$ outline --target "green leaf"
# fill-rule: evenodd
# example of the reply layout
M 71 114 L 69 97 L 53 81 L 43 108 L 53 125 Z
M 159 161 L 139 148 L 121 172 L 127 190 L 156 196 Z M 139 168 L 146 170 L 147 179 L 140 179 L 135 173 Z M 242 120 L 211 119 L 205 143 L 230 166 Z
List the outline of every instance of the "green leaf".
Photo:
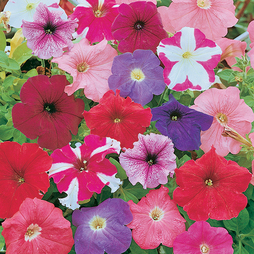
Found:
M 4 81 L 2 85 L 2 87 L 6 89 L 7 88 L 11 86 L 12 84 L 13 86 L 13 81 L 18 78 L 15 77 L 10 75 L 4 80 Z
M 7 126 L 5 125 L 1 125 L 0 128 L 0 139 L 5 141 L 8 140 L 13 137 L 14 128 L 12 127 Z
M 226 69 L 220 72 L 217 72 L 217 76 L 218 76 L 222 79 L 228 81 L 229 83 L 231 79 L 232 81 L 232 77 L 234 80 L 235 74 L 234 75 L 235 71 L 231 69 Z
M 190 219 L 188 215 L 183 209 L 182 207 L 178 206 L 177 206 L 179 211 L 184 218 L 187 222 L 187 228 L 189 228 L 194 222 L 195 224 L 195 221 Z
M 0 31 L 0 50 L 3 51 L 5 50 L 6 44 L 6 39 L 5 35 L 1 29 Z
M 114 159 L 112 158 L 113 157 L 109 158 L 109 160 L 115 167 L 116 165 L 117 171 L 116 177 L 121 179 L 122 180 L 127 179 L 127 176 L 125 171 L 119 163 L 119 162 Z
M 179 159 L 177 158 L 179 157 L 176 157 L 176 161 L 177 167 L 178 168 L 184 165 L 184 163 L 192 159 L 187 155 L 185 154 L 184 156 Z
M 14 50 L 12 57 L 19 65 L 26 61 L 27 60 L 34 55 L 32 55 L 32 51 L 31 49 L 27 47 L 27 42 L 25 42 L 21 44 Z
M 0 250 L 4 247 L 5 243 L 5 240 L 3 236 L 2 235 L 3 228 L 4 227 L 0 226 Z
M 242 230 L 248 225 L 249 221 L 249 214 L 246 208 L 240 212 L 237 218 L 233 218 L 230 220 L 224 220 L 223 222 L 225 226 L 228 230 L 231 230 L 239 233 Z
M 135 203 L 137 204 L 139 201 L 136 196 L 135 196 L 131 193 L 128 191 L 124 189 L 122 189 L 122 191 L 119 197 L 120 198 L 127 202 L 130 200 L 131 200 Z
M 180 97 L 180 98 L 179 102 L 184 105 L 187 106 L 189 106 L 191 102 L 192 99 L 190 95 L 188 94 L 182 94 Z
M 251 184 L 250 183 L 247 189 L 243 194 L 248 198 L 248 200 L 252 198 L 253 190 L 253 185 Z
M 234 254 L 249 254 L 249 253 L 240 243 L 239 247 L 238 247 L 234 250 Z
M 166 246 L 162 245 L 161 245 L 159 249 L 159 253 L 162 254 L 173 254 L 173 248 L 170 248 Z
M 139 183 L 137 183 L 134 187 L 130 182 L 125 188 L 124 186 L 124 190 L 125 190 L 131 193 L 137 197 L 139 199 L 140 199 L 148 193 L 150 189 L 143 189 L 142 185 Z
M 150 250 L 141 249 L 133 239 L 132 238 L 131 246 L 130 244 L 130 249 L 132 254 L 158 254 L 157 250 L 156 249 Z

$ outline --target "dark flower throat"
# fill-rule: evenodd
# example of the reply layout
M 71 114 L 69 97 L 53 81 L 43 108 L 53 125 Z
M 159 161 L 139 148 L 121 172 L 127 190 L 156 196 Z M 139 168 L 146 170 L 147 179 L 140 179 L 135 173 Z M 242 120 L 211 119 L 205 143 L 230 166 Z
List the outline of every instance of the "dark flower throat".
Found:
M 142 21 L 137 21 L 134 25 L 134 29 L 137 30 L 142 30 L 144 27 L 145 23 Z
M 146 158 L 146 162 L 151 166 L 157 163 L 157 155 L 153 154 L 148 154 Z
M 182 115 L 178 110 L 174 110 L 174 111 L 170 113 L 170 119 L 173 121 L 177 121 L 181 119 Z
M 46 34 L 53 34 L 56 30 L 56 26 L 54 25 L 50 22 L 49 22 L 44 26 L 44 30 Z
M 51 114 L 56 112 L 57 111 L 55 105 L 52 103 L 45 103 L 44 106 L 44 111 L 46 111 Z

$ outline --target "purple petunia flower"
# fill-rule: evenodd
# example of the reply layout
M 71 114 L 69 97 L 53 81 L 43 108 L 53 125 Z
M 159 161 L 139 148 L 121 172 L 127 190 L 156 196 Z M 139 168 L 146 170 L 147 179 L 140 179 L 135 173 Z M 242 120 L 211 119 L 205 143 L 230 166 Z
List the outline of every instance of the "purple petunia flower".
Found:
M 176 148 L 183 151 L 190 150 L 198 150 L 201 144 L 200 137 L 200 130 L 204 131 L 209 129 L 213 121 L 213 117 L 209 115 L 199 112 L 181 104 L 170 93 L 168 102 L 159 107 L 151 109 L 153 114 L 152 121 L 158 120 L 155 126 L 162 134 L 167 136 L 171 138 Z
M 145 135 L 139 134 L 139 140 L 134 143 L 134 149 L 128 149 L 123 153 L 119 157 L 121 165 L 125 170 L 130 182 L 134 185 L 138 182 L 142 184 L 144 189 L 149 188 L 154 188 L 161 184 L 166 184 L 168 181 L 167 177 L 169 173 L 173 174 L 176 166 L 173 144 L 171 140 L 167 137 L 162 135 L 152 133 L 149 135 Z
M 128 52 L 121 55 L 115 57 L 113 63 L 111 70 L 113 74 L 108 78 L 109 88 L 116 92 L 116 88 L 120 90 L 120 94 L 123 98 L 129 96 L 134 102 L 139 103 L 143 106 L 152 100 L 153 94 L 157 95 L 161 94 L 164 90 L 166 85 L 164 82 L 163 73 L 163 69 L 160 65 L 160 61 L 151 50 L 135 50 L 133 54 Z
M 36 11 L 33 17 L 35 22 L 29 22 L 23 20 L 22 31 L 24 35 L 27 39 L 27 46 L 33 50 L 33 54 L 43 59 L 48 59 L 52 57 L 60 57 L 63 53 L 63 48 L 68 47 L 69 49 L 73 46 L 72 39 L 72 35 L 75 31 L 75 29 L 78 25 L 76 20 L 65 20 L 61 19 L 62 11 L 49 11 L 47 5 L 40 3 L 36 9 Z
M 85 207 L 74 211 L 72 219 L 73 225 L 77 227 L 74 238 L 75 244 L 75 250 L 77 254 L 85 253 L 104 254 L 104 251 L 110 254 L 120 254 L 126 251 L 131 244 L 132 236 L 131 230 L 126 225 L 132 221 L 133 217 L 128 203 L 120 199 L 115 198 L 111 199 L 109 198 L 96 207 Z

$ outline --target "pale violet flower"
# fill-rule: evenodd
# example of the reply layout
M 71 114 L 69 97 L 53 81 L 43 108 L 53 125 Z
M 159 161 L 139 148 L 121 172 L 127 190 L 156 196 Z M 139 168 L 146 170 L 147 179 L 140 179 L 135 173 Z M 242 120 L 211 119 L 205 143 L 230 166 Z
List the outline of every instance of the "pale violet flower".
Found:
M 213 70 L 217 65 L 220 60 L 221 54 L 222 52 L 219 46 L 214 42 L 205 38 L 205 35 L 198 29 L 184 27 L 171 38 L 167 38 L 162 40 L 157 48 L 157 52 L 159 57 L 165 66 L 164 73 L 164 80 L 170 90 L 171 89 L 178 91 L 183 91 L 188 89 L 193 90 L 207 90 L 215 79 L 215 75 Z

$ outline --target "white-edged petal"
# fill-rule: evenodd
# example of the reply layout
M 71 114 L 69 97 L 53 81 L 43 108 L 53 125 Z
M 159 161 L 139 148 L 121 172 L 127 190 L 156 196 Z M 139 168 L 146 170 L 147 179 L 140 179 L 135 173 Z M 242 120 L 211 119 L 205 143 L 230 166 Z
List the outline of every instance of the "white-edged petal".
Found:
M 101 181 L 105 184 L 109 183 L 108 185 L 111 189 L 111 193 L 114 193 L 119 187 L 122 183 L 122 181 L 118 178 L 115 177 L 116 174 L 115 174 L 111 176 L 106 175 L 102 173 L 97 173 L 97 175 Z
M 199 48 L 192 53 L 192 59 L 194 59 L 196 61 L 201 61 L 203 62 L 208 60 L 212 58 L 213 55 L 220 55 L 222 54 L 222 50 L 221 49 L 217 44 L 216 47 L 207 47 Z
M 188 52 L 192 53 L 195 50 L 196 46 L 196 40 L 194 34 L 194 28 L 185 27 L 181 29 L 182 34 L 180 39 L 180 43 L 181 47 L 184 52 Z
M 71 146 L 71 149 L 78 159 L 81 160 L 81 151 L 79 147 L 73 148 Z
M 52 174 L 53 176 L 53 174 L 61 172 L 70 168 L 73 168 L 73 164 L 69 163 L 53 163 L 52 166 L 48 172 L 50 177 Z

